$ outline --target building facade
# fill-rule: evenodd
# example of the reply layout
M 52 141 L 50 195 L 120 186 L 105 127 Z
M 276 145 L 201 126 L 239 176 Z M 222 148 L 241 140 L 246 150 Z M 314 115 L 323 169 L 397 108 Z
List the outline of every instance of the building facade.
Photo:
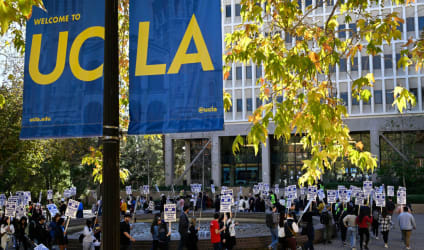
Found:
M 417 1 L 408 5 L 392 5 L 390 1 L 385 1 L 384 8 L 381 4 L 371 6 L 369 10 L 376 15 L 384 13 L 396 12 L 406 21 L 397 28 L 402 32 L 402 40 L 383 45 L 383 53 L 373 56 L 357 53 L 351 65 L 350 60 L 342 59 L 332 74 L 337 85 L 337 97 L 343 100 L 350 116 L 345 121 L 352 133 L 353 141 L 362 141 L 366 150 L 379 158 L 379 168 L 382 175 L 389 175 L 393 174 L 390 170 L 395 159 L 407 160 L 417 168 L 424 167 L 424 114 L 423 110 L 424 78 L 424 71 L 416 72 L 414 67 L 403 69 L 397 67 L 401 49 L 410 37 L 418 38 L 424 30 L 424 1 Z M 302 160 L 310 158 L 309 152 L 303 150 L 298 137 L 294 137 L 287 143 L 273 138 L 273 128 L 271 124 L 266 146 L 262 145 L 259 153 L 255 155 L 251 147 L 243 147 L 238 155 L 232 155 L 232 140 L 238 135 L 247 135 L 250 127 L 248 118 L 262 103 L 259 97 L 260 86 L 255 83 L 263 74 L 261 66 L 252 64 L 233 64 L 229 78 L 223 81 L 224 90 L 231 94 L 233 106 L 225 115 L 225 131 L 198 133 L 170 134 L 165 136 L 165 169 L 167 185 L 175 184 L 174 148 L 175 140 L 185 140 L 186 164 L 187 167 L 204 145 L 210 141 L 205 150 L 206 160 L 204 156 L 196 160 L 185 178 L 187 184 L 194 182 L 228 186 L 249 185 L 259 182 L 274 184 L 294 184 L 302 173 Z M 222 35 L 233 32 L 241 22 L 240 5 L 237 0 L 222 0 Z M 372 97 L 368 103 L 352 98 L 351 89 L 352 80 L 365 75 L 370 72 L 374 74 L 376 82 L 371 90 Z M 416 96 L 417 105 L 400 114 L 393 105 L 393 91 L 396 86 L 403 86 Z M 362 173 L 346 161 L 340 161 L 342 171 L 327 174 L 326 178 L 349 181 L 361 180 L 371 173 Z M 314 10 L 310 16 L 313 21 L 323 22 L 330 13 L 334 4 L 330 0 L 324 2 L 322 6 Z M 356 23 L 344 23 L 344 17 L 339 17 L 339 30 L 349 28 L 356 31 Z M 318 0 L 301 0 L 303 11 L 310 5 L 315 5 Z M 287 46 L 295 44 L 295 38 L 283 35 Z M 339 33 L 339 38 L 347 38 L 351 35 L 348 31 Z M 374 174 L 374 178 L 379 176 Z

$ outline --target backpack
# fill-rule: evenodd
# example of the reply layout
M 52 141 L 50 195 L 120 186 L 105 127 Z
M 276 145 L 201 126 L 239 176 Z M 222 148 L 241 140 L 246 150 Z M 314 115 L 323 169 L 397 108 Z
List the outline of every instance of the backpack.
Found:
M 330 221 L 330 217 L 327 211 L 326 212 L 322 212 L 321 216 L 320 217 L 320 223 L 324 225 L 328 225 Z

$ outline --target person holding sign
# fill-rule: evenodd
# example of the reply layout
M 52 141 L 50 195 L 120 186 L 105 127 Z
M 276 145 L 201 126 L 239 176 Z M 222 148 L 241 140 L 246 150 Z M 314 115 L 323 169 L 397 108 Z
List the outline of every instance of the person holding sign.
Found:
M 65 220 L 64 218 L 60 218 L 57 225 L 55 229 L 55 237 L 56 245 L 58 245 L 60 250 L 65 250 L 67 247 L 68 242 L 67 233 L 65 230 Z
M 0 231 L 2 236 L 1 239 L 1 246 L 3 249 L 7 249 L 7 248 L 11 243 L 12 245 L 12 236 L 15 232 L 15 230 L 13 224 L 11 224 L 11 220 L 10 217 L 7 217 L 7 218 L 1 226 L 1 231 Z
M 224 226 L 220 229 L 219 223 L 218 221 L 220 216 L 219 213 L 215 213 L 214 216 L 214 220 L 211 221 L 210 226 L 211 241 L 214 250 L 222 250 L 221 237 L 221 232 L 225 230 L 226 228 L 225 224 L 226 220 L 226 218 L 224 218 Z
M 171 231 L 169 226 L 168 228 L 168 224 L 163 220 L 159 220 L 161 221 L 158 221 L 159 225 L 158 238 L 159 245 L 158 245 L 160 250 L 168 250 L 169 248 L 169 246 L 168 246 L 171 239 L 170 237 L 171 235 Z

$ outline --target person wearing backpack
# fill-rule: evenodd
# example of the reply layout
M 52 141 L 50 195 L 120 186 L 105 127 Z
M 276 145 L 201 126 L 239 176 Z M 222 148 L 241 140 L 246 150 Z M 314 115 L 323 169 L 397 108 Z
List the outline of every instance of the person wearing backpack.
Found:
M 267 247 L 270 249 L 276 249 L 276 247 L 278 243 L 278 230 L 277 225 L 279 221 L 278 217 L 277 210 L 276 206 L 272 206 L 270 209 L 271 211 L 267 213 L 266 214 L 266 225 L 269 229 L 271 234 L 272 241 L 270 245 Z
M 331 214 L 328 212 L 327 207 L 325 207 L 322 212 L 320 216 L 320 223 L 324 225 L 324 231 L 323 236 L 324 244 L 329 243 L 329 244 L 333 243 L 331 241 L 332 222 L 331 224 L 332 217 L 331 219 Z
M 224 232 L 225 241 L 224 248 L 228 250 L 232 250 L 236 244 L 236 235 L 235 228 L 236 224 L 232 217 L 232 214 L 230 213 L 226 213 L 227 218 L 226 225 L 226 229 Z
M 298 226 L 293 217 L 291 213 L 287 214 L 287 219 L 284 224 L 284 228 L 285 238 L 286 247 L 292 250 L 296 250 L 297 243 L 296 240 L 296 235 L 299 231 L 299 230 Z
M 170 225 L 168 230 L 168 224 L 164 221 L 163 220 L 159 222 L 159 241 L 158 239 L 159 244 L 159 246 L 158 244 L 160 250 L 167 250 L 169 249 L 169 245 L 171 233 L 170 227 Z

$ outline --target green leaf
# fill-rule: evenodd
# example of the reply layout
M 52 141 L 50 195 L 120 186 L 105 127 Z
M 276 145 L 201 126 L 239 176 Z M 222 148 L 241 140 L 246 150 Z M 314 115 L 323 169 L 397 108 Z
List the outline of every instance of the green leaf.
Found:
M 415 106 L 416 104 L 416 99 L 414 95 L 404 88 L 402 87 L 397 86 L 394 91 L 394 97 L 395 99 L 392 105 L 393 106 L 395 106 L 396 105 L 400 113 L 402 113 L 405 108 L 406 110 L 408 103 L 412 106 Z
M 232 148 L 233 154 L 235 154 L 239 152 L 240 150 L 240 146 L 244 146 L 244 138 L 242 136 L 238 135 L 235 139 L 233 143 Z
M 3 107 L 5 103 L 5 99 L 4 96 L 0 94 L 0 108 L 4 108 Z

